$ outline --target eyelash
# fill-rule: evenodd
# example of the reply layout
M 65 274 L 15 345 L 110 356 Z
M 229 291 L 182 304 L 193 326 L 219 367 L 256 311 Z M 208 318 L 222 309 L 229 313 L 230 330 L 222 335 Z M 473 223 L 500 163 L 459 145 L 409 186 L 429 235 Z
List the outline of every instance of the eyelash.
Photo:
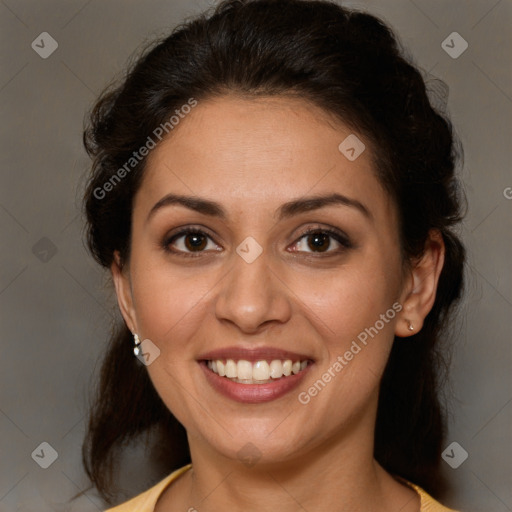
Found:
M 334 250 L 328 250 L 324 253 L 320 252 L 306 252 L 309 257 L 324 257 L 335 254 L 339 254 L 345 250 L 353 248 L 354 245 L 346 235 L 333 229 L 316 227 L 318 228 L 311 228 L 303 232 L 294 243 L 295 244 L 304 238 L 311 235 L 318 234 L 326 234 L 332 238 L 341 245 L 341 248 Z M 171 244 L 181 237 L 191 234 L 197 234 L 205 236 L 213 241 L 212 237 L 202 230 L 197 228 L 192 228 L 190 227 L 182 230 L 170 236 L 165 238 L 162 244 L 164 251 L 178 256 L 194 258 L 201 256 L 204 251 L 188 252 L 177 250 L 173 250 L 169 248 Z M 296 253 L 301 253 L 306 251 L 293 251 Z

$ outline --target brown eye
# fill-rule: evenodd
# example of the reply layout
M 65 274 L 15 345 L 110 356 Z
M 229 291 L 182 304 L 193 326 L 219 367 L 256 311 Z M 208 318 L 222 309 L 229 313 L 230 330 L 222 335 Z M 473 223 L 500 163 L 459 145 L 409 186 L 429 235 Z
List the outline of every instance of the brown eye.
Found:
M 208 234 L 200 230 L 194 229 L 186 229 L 165 239 L 163 243 L 164 250 L 180 255 L 189 256 L 193 253 L 199 255 L 207 249 L 219 250 L 217 245 L 216 245 Z M 208 245 L 210 242 L 210 248 Z
M 191 251 L 199 251 L 205 248 L 207 244 L 207 240 L 205 236 L 201 234 L 194 233 L 190 233 L 184 236 L 185 244 L 186 248 Z
M 329 229 L 316 229 L 305 231 L 295 244 L 293 252 L 336 254 L 353 247 L 353 245 L 348 237 L 341 232 L 334 231 Z
M 330 236 L 326 234 L 322 233 L 316 233 L 307 236 L 308 243 L 308 247 L 313 251 L 320 252 L 324 252 L 329 249 L 330 243 Z

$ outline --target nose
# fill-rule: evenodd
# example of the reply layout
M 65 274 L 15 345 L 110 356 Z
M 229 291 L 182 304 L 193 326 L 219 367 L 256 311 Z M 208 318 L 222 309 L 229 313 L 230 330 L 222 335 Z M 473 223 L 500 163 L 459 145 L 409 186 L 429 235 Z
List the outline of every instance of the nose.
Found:
M 232 269 L 221 282 L 221 288 L 217 297 L 215 308 L 216 315 L 219 320 L 232 323 L 241 331 L 245 333 L 255 333 L 272 323 L 283 324 L 289 320 L 291 314 L 290 291 L 277 274 L 270 267 L 264 250 L 261 255 L 253 262 L 249 263 L 237 254 L 234 255 Z

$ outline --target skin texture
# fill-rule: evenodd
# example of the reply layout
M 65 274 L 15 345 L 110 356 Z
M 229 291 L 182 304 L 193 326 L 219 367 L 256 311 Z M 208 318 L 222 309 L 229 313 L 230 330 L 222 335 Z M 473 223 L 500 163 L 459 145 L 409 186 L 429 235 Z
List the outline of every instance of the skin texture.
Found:
M 158 394 L 188 432 L 193 469 L 164 491 L 155 510 L 190 510 L 288 510 L 385 511 L 418 512 L 420 504 L 416 493 L 387 474 L 373 459 L 373 441 L 379 385 L 395 335 L 406 337 L 420 329 L 433 304 L 444 253 L 442 239 L 433 231 L 422 258 L 405 266 L 400 254 L 396 207 L 377 179 L 373 168 L 370 144 L 359 133 L 367 148 L 354 162 L 347 159 L 337 147 L 353 131 L 320 109 L 300 99 L 281 97 L 251 99 L 225 95 L 200 103 L 149 156 L 146 172 L 134 203 L 130 260 L 122 266 L 117 255 L 112 270 L 120 307 L 129 328 L 143 340 L 150 339 L 162 353 L 147 369 Z M 309 355 L 315 362 L 299 388 L 273 401 L 260 404 L 241 404 L 219 394 L 208 384 L 196 359 L 203 352 L 234 345 L 247 348 L 271 346 Z M 397 301 L 403 308 L 306 406 L 297 401 L 298 392 L 307 390 L 350 346 L 359 333 L 376 322 Z M 327 195 L 335 192 L 361 202 L 369 212 L 368 216 L 353 206 L 332 205 L 278 220 L 274 213 L 283 203 L 306 196 Z M 219 202 L 227 212 L 224 220 L 170 204 L 148 216 L 154 205 L 169 193 L 195 196 Z M 197 258 L 165 251 L 165 242 L 182 227 L 197 226 L 209 236 Z M 321 253 L 302 233 L 308 228 L 343 230 L 353 245 L 347 249 L 331 237 Z M 250 235 L 264 250 L 250 265 L 235 250 Z M 251 468 L 242 463 L 236 453 L 249 442 L 256 446 L 261 459 Z M 187 252 L 184 235 L 166 247 Z M 415 331 L 407 330 L 409 320 Z

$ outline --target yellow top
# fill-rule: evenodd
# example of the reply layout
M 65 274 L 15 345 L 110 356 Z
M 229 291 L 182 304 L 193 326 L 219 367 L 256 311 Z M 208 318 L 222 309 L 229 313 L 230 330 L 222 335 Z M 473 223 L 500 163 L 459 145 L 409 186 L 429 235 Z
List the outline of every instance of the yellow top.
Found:
M 191 468 L 191 463 L 173 472 L 151 488 L 128 501 L 115 507 L 109 509 L 104 512 L 154 512 L 155 505 L 159 497 L 165 489 L 170 484 L 186 471 Z M 420 495 L 421 505 L 420 512 L 457 512 L 443 506 L 435 500 L 419 487 L 413 484 L 407 483 Z

